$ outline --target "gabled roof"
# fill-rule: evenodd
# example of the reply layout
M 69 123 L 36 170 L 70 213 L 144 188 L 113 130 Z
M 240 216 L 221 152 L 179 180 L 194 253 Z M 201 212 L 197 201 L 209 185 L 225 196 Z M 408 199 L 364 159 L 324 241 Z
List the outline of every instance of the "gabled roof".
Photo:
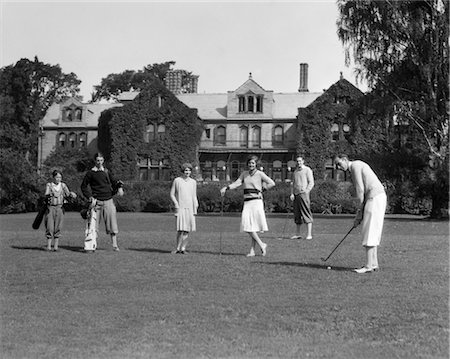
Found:
M 77 106 L 82 107 L 83 105 L 83 103 L 75 97 L 70 97 L 72 98 L 69 98 L 60 104 L 60 106 L 65 107 L 67 107 L 73 104 Z
M 204 120 L 226 120 L 227 116 L 227 108 L 228 94 L 181 94 L 177 95 L 178 99 L 187 105 L 188 107 L 197 109 L 199 117 Z M 295 93 L 274 93 L 273 98 L 272 117 L 275 119 L 292 119 L 296 118 L 298 112 L 298 108 L 306 107 L 318 97 L 322 94 L 320 93 L 297 92 Z
M 201 94 L 197 93 L 188 93 L 186 94 L 179 94 L 175 96 L 190 108 L 197 109 L 199 117 L 204 120 L 227 120 L 227 111 L 228 93 Z M 293 93 L 273 93 L 273 99 L 274 103 L 272 109 L 272 117 L 275 119 L 291 119 L 296 118 L 298 112 L 298 108 L 302 108 L 306 107 L 310 104 L 323 93 L 298 92 Z M 118 100 L 133 100 L 140 92 L 132 91 L 134 92 L 124 92 L 119 96 Z M 247 90 L 250 88 L 245 86 L 247 83 L 252 89 L 255 86 L 264 91 L 254 80 L 250 79 L 237 89 Z M 258 93 L 261 93 L 259 89 Z
M 60 121 L 61 115 L 61 104 L 54 104 L 50 106 L 42 120 L 42 127 L 49 127 L 67 125 L 67 127 L 98 127 L 98 120 L 102 112 L 108 109 L 116 107 L 121 107 L 124 105 L 120 103 L 106 104 L 82 104 L 81 101 L 79 105 L 83 107 L 83 116 L 82 121 L 64 122 Z M 68 102 L 64 102 L 64 106 L 66 106 Z
M 255 93 L 261 93 L 268 92 L 260 86 L 257 82 L 252 79 L 251 75 L 250 74 L 250 78 L 234 91 L 231 91 L 239 94 L 243 94 L 248 92 L 251 91 Z M 268 91 L 271 92 L 273 91 Z

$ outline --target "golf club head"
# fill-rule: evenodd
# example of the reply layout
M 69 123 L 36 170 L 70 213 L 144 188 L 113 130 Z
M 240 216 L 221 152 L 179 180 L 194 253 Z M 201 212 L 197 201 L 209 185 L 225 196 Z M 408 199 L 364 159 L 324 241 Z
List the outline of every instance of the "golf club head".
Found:
M 327 259 L 322 257 L 320 259 L 325 262 L 327 261 Z

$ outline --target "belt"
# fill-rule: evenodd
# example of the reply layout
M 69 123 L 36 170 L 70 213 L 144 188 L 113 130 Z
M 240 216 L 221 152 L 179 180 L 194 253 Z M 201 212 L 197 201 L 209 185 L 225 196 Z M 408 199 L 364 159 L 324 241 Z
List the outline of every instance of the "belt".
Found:
M 246 201 L 257 200 L 260 199 L 258 200 L 262 200 L 262 198 L 244 198 L 244 203 Z

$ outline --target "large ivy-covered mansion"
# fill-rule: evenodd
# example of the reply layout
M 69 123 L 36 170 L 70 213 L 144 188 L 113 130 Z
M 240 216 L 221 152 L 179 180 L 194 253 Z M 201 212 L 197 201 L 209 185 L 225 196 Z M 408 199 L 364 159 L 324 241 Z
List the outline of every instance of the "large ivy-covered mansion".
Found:
M 180 103 L 195 111 L 203 127 L 199 142 L 196 146 L 195 155 L 191 160 L 196 167 L 196 178 L 201 181 L 212 181 L 235 180 L 246 166 L 247 157 L 251 154 L 256 154 L 260 159 L 262 169 L 276 181 L 289 180 L 296 165 L 295 159 L 298 149 L 299 125 L 302 111 L 323 96 L 328 90 L 318 93 L 308 92 L 308 64 L 300 64 L 299 88 L 297 92 L 279 93 L 265 89 L 250 75 L 239 87 L 226 93 L 187 93 L 173 94 Z M 99 119 L 104 111 L 120 108 L 136 101 L 139 92 L 126 92 L 121 94 L 117 103 L 107 104 L 83 103 L 73 97 L 62 103 L 52 105 L 41 122 L 41 133 L 39 145 L 39 163 L 42 164 L 46 157 L 57 147 L 87 147 L 92 154 L 99 150 L 98 141 Z M 163 156 L 136 154 L 135 164 L 136 168 L 133 180 L 148 181 L 170 179 L 170 162 Z M 149 144 L 167 136 L 167 125 L 162 121 L 147 121 L 142 127 L 140 142 Z M 345 137 L 351 129 L 348 124 L 337 121 L 330 123 L 330 140 L 336 140 Z M 324 163 L 326 177 L 337 177 L 330 160 Z M 352 86 L 354 93 L 362 93 L 341 76 L 337 83 L 345 82 L 346 86 Z M 155 107 L 165 106 L 160 97 L 156 97 Z M 170 136 L 183 136 L 183 133 L 171 133 Z M 332 101 L 339 102 L 339 98 L 334 96 Z

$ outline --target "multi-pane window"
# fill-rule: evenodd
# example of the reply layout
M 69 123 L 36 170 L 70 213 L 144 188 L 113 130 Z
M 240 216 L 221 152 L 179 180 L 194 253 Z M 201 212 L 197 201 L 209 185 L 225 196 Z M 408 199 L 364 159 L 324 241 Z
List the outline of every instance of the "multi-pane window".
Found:
M 252 147 L 261 147 L 261 128 L 258 126 L 254 126 L 252 129 Z
M 214 145 L 225 145 L 226 143 L 226 130 L 224 126 L 217 126 L 215 130 L 215 134 Z
M 164 139 L 165 135 L 166 129 L 164 124 L 159 124 L 158 127 L 158 139 Z
M 256 95 L 251 94 L 247 95 L 242 95 L 238 96 L 239 105 L 238 106 L 238 111 L 241 113 L 262 113 L 263 111 L 263 96 L 261 95 Z
M 273 144 L 276 145 L 282 145 L 283 143 L 283 127 L 281 126 L 276 126 L 274 127 L 273 138 Z
M 154 140 L 155 136 L 155 126 L 152 124 L 150 124 L 145 127 L 144 137 L 144 141 L 147 143 L 148 143 Z
M 82 119 L 82 109 L 73 105 L 71 105 L 71 106 L 64 109 L 62 113 L 63 113 L 63 121 L 71 122 L 74 121 L 81 121 Z
M 240 147 L 244 147 L 247 148 L 248 146 L 248 128 L 247 126 L 244 126 L 240 127 Z

